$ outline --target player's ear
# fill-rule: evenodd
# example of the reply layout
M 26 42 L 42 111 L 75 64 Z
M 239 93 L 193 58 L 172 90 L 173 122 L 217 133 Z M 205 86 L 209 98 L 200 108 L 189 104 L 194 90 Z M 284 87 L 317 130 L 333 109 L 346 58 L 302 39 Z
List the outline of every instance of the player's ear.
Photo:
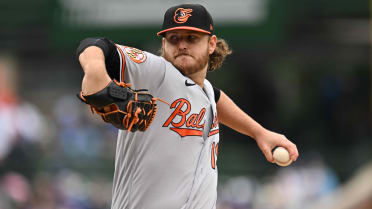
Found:
M 165 39 L 163 36 L 162 41 L 162 46 L 160 50 L 161 56 L 164 57 L 165 52 L 164 54 L 165 46 Z
M 208 48 L 209 54 L 212 54 L 214 51 L 216 47 L 217 42 L 217 38 L 216 35 L 212 35 L 209 39 L 209 50 Z

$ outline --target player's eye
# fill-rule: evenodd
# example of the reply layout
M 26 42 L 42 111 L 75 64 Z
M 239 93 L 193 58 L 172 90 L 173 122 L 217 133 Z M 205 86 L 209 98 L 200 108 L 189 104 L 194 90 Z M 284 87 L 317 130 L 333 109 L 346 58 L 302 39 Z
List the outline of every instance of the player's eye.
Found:
M 197 43 L 200 38 L 198 36 L 190 34 L 190 35 L 183 36 L 175 35 L 168 35 L 170 36 L 166 37 L 167 41 L 174 45 L 176 45 L 180 43 L 181 41 L 185 41 L 190 44 L 192 44 Z
M 172 35 L 167 38 L 168 42 L 170 42 L 172 44 L 177 44 L 180 40 L 180 38 L 179 37 L 175 35 Z
M 193 35 L 188 35 L 187 38 L 187 42 L 189 43 L 193 43 L 197 42 L 198 38 L 197 36 Z

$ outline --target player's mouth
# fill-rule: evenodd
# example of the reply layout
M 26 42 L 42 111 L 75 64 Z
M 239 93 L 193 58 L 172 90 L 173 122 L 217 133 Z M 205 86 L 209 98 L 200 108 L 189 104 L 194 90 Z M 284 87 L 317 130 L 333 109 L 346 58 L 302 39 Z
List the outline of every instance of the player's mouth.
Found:
M 180 54 L 174 57 L 176 58 L 173 59 L 182 58 L 187 58 L 188 57 L 192 58 L 194 57 L 188 54 Z
M 183 53 L 182 54 L 178 54 L 174 57 L 177 58 L 183 56 L 188 56 L 193 57 L 189 54 Z

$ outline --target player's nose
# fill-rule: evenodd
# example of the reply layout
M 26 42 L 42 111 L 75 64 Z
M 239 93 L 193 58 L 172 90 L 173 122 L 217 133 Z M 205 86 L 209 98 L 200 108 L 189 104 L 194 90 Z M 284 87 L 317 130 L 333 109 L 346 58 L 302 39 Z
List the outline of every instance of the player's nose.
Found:
M 178 48 L 181 50 L 187 49 L 188 45 L 188 43 L 183 39 L 179 41 L 178 44 Z

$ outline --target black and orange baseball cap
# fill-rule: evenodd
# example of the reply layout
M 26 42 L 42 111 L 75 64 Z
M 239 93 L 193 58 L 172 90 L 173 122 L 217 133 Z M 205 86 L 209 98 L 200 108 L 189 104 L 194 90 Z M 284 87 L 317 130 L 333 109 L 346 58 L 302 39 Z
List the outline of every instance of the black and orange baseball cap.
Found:
M 170 8 L 166 11 L 161 31 L 157 33 L 158 36 L 163 35 L 165 32 L 179 29 L 183 29 L 196 31 L 206 33 L 212 35 L 213 33 L 213 21 L 211 16 L 204 6 L 197 4 L 182 4 Z

